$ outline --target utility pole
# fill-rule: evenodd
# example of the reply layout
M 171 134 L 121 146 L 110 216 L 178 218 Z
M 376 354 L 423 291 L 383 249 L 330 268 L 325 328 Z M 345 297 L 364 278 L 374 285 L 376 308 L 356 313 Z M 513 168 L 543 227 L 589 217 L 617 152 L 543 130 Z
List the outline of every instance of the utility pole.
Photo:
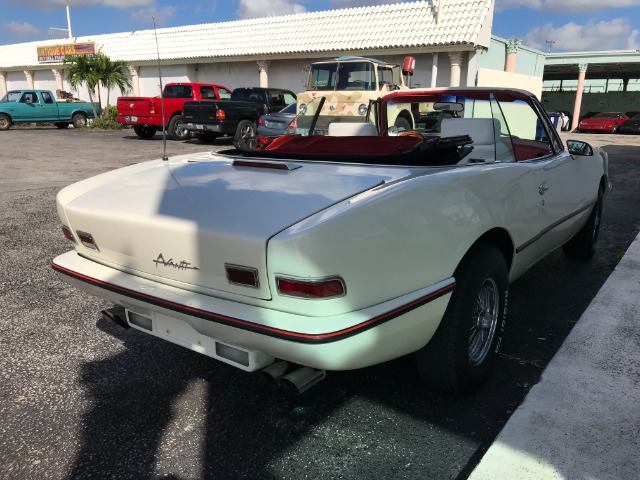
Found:
M 550 39 L 548 41 L 547 39 L 545 43 L 549 44 L 548 54 L 552 52 L 553 45 L 555 42 L 554 40 Z
M 71 39 L 72 39 L 71 21 L 70 18 L 69 2 L 67 0 L 66 5 L 66 11 L 68 27 L 68 38 Z

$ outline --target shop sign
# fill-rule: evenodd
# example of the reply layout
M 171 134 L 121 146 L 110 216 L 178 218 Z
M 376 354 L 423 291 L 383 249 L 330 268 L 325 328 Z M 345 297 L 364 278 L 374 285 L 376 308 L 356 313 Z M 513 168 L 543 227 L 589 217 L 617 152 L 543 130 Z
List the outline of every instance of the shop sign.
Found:
M 58 63 L 63 62 L 66 57 L 85 55 L 95 56 L 95 43 L 75 43 L 77 44 L 57 45 L 37 47 L 38 62 L 43 63 L 47 63 L 54 62 Z

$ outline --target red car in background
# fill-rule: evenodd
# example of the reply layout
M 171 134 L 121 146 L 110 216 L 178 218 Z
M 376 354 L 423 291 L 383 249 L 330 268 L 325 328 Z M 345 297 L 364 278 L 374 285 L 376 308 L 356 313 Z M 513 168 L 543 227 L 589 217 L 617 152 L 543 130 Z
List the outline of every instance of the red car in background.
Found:
M 590 118 L 583 119 L 578 126 L 578 132 L 595 132 L 618 133 L 620 127 L 623 122 L 630 118 L 624 113 L 620 112 L 602 112 Z

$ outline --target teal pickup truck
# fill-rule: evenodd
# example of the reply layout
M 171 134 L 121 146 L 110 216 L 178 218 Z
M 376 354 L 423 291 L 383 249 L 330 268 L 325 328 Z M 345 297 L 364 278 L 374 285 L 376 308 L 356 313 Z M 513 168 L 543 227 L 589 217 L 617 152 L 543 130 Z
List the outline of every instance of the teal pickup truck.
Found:
M 86 125 L 87 119 L 94 117 L 91 103 L 82 101 L 58 101 L 50 90 L 11 90 L 0 101 L 0 131 L 7 130 L 15 123 L 30 123 L 35 122 L 52 123 L 57 127 L 63 129 L 72 124 L 77 128 Z M 101 111 L 99 103 L 94 103 L 97 112 Z

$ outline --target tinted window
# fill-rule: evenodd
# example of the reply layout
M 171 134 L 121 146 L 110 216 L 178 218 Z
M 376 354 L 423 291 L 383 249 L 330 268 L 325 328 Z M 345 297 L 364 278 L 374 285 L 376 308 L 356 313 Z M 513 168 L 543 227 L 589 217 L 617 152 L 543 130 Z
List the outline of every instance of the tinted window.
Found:
M 38 101 L 35 92 L 25 92 L 22 97 L 20 101 L 22 103 L 37 103 Z
M 193 98 L 192 88 L 191 86 L 181 85 L 170 85 L 166 87 L 165 86 L 164 95 L 165 98 Z
M 234 90 L 231 97 L 233 100 L 246 101 L 258 102 L 265 103 L 264 94 L 261 90 L 252 89 L 238 89 Z
M 53 102 L 53 100 L 49 92 L 43 92 L 41 93 L 44 103 L 48 104 L 52 104 Z
M 201 86 L 200 89 L 200 94 L 202 99 L 216 99 L 214 89 L 212 86 Z

